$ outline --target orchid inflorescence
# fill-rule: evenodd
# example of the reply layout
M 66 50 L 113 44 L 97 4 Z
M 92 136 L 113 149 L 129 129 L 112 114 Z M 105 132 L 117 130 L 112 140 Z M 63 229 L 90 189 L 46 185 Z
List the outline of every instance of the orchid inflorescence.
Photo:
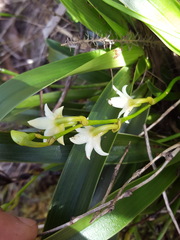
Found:
M 48 146 L 52 144 L 57 140 L 60 144 L 64 145 L 64 135 L 75 130 L 77 131 L 77 134 L 70 138 L 71 142 L 78 145 L 85 144 L 85 150 L 86 156 L 89 160 L 93 149 L 101 156 L 105 156 L 109 155 L 101 149 L 101 137 L 109 131 L 112 130 L 114 133 L 120 129 L 121 123 L 126 122 L 134 116 L 128 116 L 132 110 L 134 108 L 144 103 L 148 103 L 150 105 L 154 104 L 153 98 L 149 97 L 145 98 L 134 99 L 126 92 L 127 85 L 124 86 L 120 92 L 113 84 L 113 88 L 118 96 L 119 97 L 113 97 L 107 101 L 111 106 L 122 109 L 121 110 L 118 115 L 118 119 L 98 120 L 90 120 L 82 116 L 75 116 L 67 117 L 63 116 L 63 107 L 61 107 L 52 112 L 46 103 L 44 107 L 45 116 L 41 117 L 28 121 L 28 124 L 35 128 L 39 129 L 44 130 L 44 135 L 37 133 L 30 133 L 30 134 L 13 130 L 11 132 L 11 136 L 14 141 L 20 145 L 24 146 L 35 147 L 43 147 Z M 43 142 L 36 142 L 32 140 L 35 138 L 43 139 Z M 98 124 L 101 126 L 94 126 Z M 123 114 L 122 118 L 119 117 Z

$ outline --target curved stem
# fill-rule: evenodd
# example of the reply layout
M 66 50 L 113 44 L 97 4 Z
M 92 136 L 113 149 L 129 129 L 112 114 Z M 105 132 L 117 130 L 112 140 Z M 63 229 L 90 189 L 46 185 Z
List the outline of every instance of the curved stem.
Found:
M 73 126 L 76 122 L 82 122 L 83 125 L 86 125 L 88 120 L 87 121 L 86 117 L 82 116 L 74 116 L 70 117 L 63 117 L 55 119 L 55 122 L 58 124 L 72 123 Z
M 63 136 L 70 132 L 71 132 L 76 129 L 79 128 L 80 128 L 84 125 L 83 124 L 79 124 L 73 127 L 71 127 L 64 131 L 60 133 L 53 135 L 53 138 L 58 139 L 58 138 Z
M 165 91 L 159 96 L 155 98 L 154 99 L 154 104 L 155 104 L 160 101 L 167 96 L 176 82 L 180 80 L 180 76 L 179 76 L 175 78 L 169 83 L 169 84 Z
M 93 130 L 93 134 L 96 135 L 100 134 L 101 132 L 102 134 L 103 135 L 109 131 L 110 130 L 114 131 L 118 131 L 120 127 L 120 124 L 110 124 L 106 125 L 103 125 L 99 127 L 97 127 Z
M 149 104 L 145 106 L 136 112 L 126 117 L 124 117 L 120 118 L 121 122 L 122 123 L 123 123 L 133 118 L 134 118 L 146 110 L 152 105 Z
M 107 124 L 114 123 L 118 123 L 118 119 L 109 119 L 105 120 L 88 120 L 88 125 L 96 125 Z

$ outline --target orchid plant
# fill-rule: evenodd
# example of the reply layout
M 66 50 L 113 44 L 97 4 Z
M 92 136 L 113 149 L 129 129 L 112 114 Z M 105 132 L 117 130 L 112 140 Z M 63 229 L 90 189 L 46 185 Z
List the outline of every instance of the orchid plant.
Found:
M 150 208 L 150 216 L 154 213 L 156 218 L 152 226 L 159 227 L 155 234 L 154 239 L 162 239 L 167 231 L 167 236 L 171 235 L 175 227 L 171 225 L 175 218 L 172 213 L 176 214 L 179 204 L 177 198 L 178 194 L 177 179 L 178 156 L 173 160 L 179 150 L 177 122 L 170 117 L 177 115 L 175 111 L 168 119 L 173 121 L 173 127 L 166 132 L 166 126 L 160 125 L 158 133 L 152 131 L 146 134 L 146 125 L 142 133 L 143 124 L 157 123 L 156 118 L 164 111 L 158 111 L 162 106 L 162 110 L 179 98 L 176 88 L 165 103 L 163 101 L 151 111 L 147 111 L 152 106 L 167 96 L 177 79 L 178 54 L 180 56 L 180 20 L 179 15 L 180 3 L 176 0 L 140 0 L 121 0 L 117 1 L 103 0 L 97 1 L 89 0 L 63 1 L 56 7 L 53 3 L 53 9 L 66 11 L 64 5 L 68 12 L 62 14 L 68 21 L 68 32 L 73 29 L 72 36 L 63 43 L 64 36 L 62 31 L 57 34 L 51 33 L 47 39 L 43 36 L 49 48 L 49 54 L 41 54 L 36 62 L 36 54 L 29 54 L 31 45 L 37 47 L 37 38 L 21 36 L 20 40 L 29 40 L 22 49 L 11 47 L 11 41 L 7 41 L 11 28 L 2 36 L 4 43 L 3 65 L 15 67 L 16 72 L 6 71 L 9 75 L 15 76 L 8 81 L 2 76 L 0 90 L 0 116 L 3 121 L 0 126 L 11 121 L 15 127 L 25 126 L 24 130 L 17 131 L 11 130 L 11 138 L 18 144 L 25 147 L 14 146 L 5 132 L 1 132 L 1 161 L 38 163 L 40 170 L 30 168 L 26 169 L 31 177 L 27 183 L 24 181 L 16 187 L 22 187 L 19 192 L 13 191 L 13 199 L 0 207 L 5 210 L 12 210 L 17 204 L 21 204 L 20 197 L 25 191 L 38 177 L 41 171 L 60 171 L 60 176 L 53 195 L 50 188 L 46 191 L 48 198 L 52 197 L 43 232 L 43 239 L 67 239 L 71 238 L 110 239 L 117 236 L 133 238 L 137 236 L 143 239 L 149 232 L 147 219 Z M 165 195 L 166 188 L 168 196 L 165 202 L 171 202 L 163 214 L 166 221 L 162 222 L 162 215 L 157 214 L 159 207 L 164 209 L 161 194 Z M 88 118 L 84 116 L 73 116 L 72 111 L 77 113 L 82 106 L 82 112 L 92 107 L 89 103 L 97 99 Z M 38 106 L 44 104 L 44 116 L 27 117 L 36 113 Z M 11 12 L 13 20 L 13 28 L 19 26 L 21 20 Z M 20 62 L 29 55 L 35 63 L 28 65 Z M 42 33 L 46 30 L 47 23 L 39 29 L 38 25 L 34 31 Z M 65 105 L 54 110 L 52 105 L 63 101 Z M 150 168 L 160 156 L 157 170 Z M 13 175 L 12 184 L 16 184 L 21 178 Z M 62 25 L 66 29 L 67 24 L 62 21 L 58 23 L 57 28 Z M 178 106 L 179 100 L 166 111 Z M 72 23 L 70 28 L 71 19 L 75 19 L 78 24 Z M 40 41 L 41 45 L 39 49 L 44 49 L 43 41 Z M 138 229 L 137 222 L 144 222 Z M 11 48 L 7 58 L 7 46 Z M 143 97 L 149 93 L 155 96 Z M 42 176 L 48 179 L 48 173 Z M 168 218 L 168 214 L 172 216 L 172 221 Z M 0 69 L 1 74 L 7 69 Z M 138 87 L 136 92 L 130 91 Z M 67 143 L 67 137 L 72 144 Z M 127 226 L 126 231 L 120 231 Z M 110 76 L 114 76 L 110 83 Z M 24 51 L 25 58 L 21 57 Z M 29 130 L 24 122 L 28 123 Z M 43 66 L 37 66 L 41 62 Z M 144 138 L 138 135 L 144 134 Z M 71 145 L 75 145 L 70 151 Z M 170 52 L 167 47 L 175 53 Z M 44 149 L 33 149 L 44 147 Z M 44 61 L 47 55 L 48 59 Z
M 11 132 L 11 137 L 17 144 L 25 146 L 34 147 L 43 147 L 48 146 L 52 144 L 57 140 L 60 144 L 64 145 L 64 135 L 75 130 L 78 131 L 76 135 L 70 138 L 70 141 L 76 144 L 85 144 L 85 150 L 86 156 L 89 160 L 93 149 L 100 155 L 105 156 L 109 153 L 104 152 L 101 147 L 101 137 L 109 131 L 115 132 L 119 130 L 122 123 L 127 121 L 137 116 L 148 108 L 152 105 L 163 99 L 169 92 L 177 79 L 174 79 L 169 85 L 165 91 L 159 96 L 153 99 L 152 97 L 142 98 L 138 98 L 136 99 L 129 95 L 126 90 L 128 85 L 123 86 L 122 91 L 118 90 L 113 84 L 113 89 L 119 97 L 113 97 L 107 101 L 111 106 L 122 109 L 121 110 L 118 115 L 117 119 L 97 120 L 90 120 L 82 116 L 77 116 L 65 117 L 62 115 L 63 107 L 61 107 L 52 112 L 46 103 L 44 109 L 45 113 L 45 117 L 41 117 L 28 121 L 29 125 L 41 130 L 45 130 L 44 132 L 44 136 L 38 133 L 33 133 L 29 134 L 13 130 Z M 129 115 L 133 108 L 140 106 L 145 103 L 148 103 L 138 111 L 130 115 Z M 37 142 L 33 142 L 34 138 L 43 139 L 43 143 Z M 101 125 L 98 127 L 94 125 L 96 125 Z M 123 114 L 123 117 L 119 117 Z

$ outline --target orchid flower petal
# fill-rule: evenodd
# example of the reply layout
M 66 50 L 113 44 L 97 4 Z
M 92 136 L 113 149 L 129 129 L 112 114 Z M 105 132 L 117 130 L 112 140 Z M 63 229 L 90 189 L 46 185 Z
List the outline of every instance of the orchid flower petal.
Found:
M 54 113 L 53 113 L 55 118 L 62 117 L 62 114 L 64 106 L 61 107 L 56 109 Z
M 92 146 L 91 142 L 88 142 L 85 146 L 85 150 L 86 156 L 90 161 L 90 157 L 93 149 L 93 144 Z
M 61 137 L 56 140 L 62 145 L 65 145 L 64 140 L 64 136 L 61 136 Z
M 87 126 L 84 128 L 80 128 L 76 129 L 77 132 L 82 133 L 89 134 L 91 131 L 92 130 L 95 128 L 91 126 Z
M 51 128 L 47 128 L 44 132 L 44 136 L 52 136 L 56 134 L 53 127 Z
M 122 89 L 122 93 L 126 96 L 126 98 L 130 99 L 132 98 L 128 95 L 126 90 L 128 85 L 124 85 Z
M 116 93 L 117 94 L 120 96 L 123 96 L 123 93 L 119 90 L 113 85 L 112 87 L 113 89 Z
M 61 124 L 57 125 L 56 120 L 58 118 L 64 117 L 62 115 L 63 107 L 56 109 L 54 113 L 50 110 L 47 104 L 45 104 L 44 109 L 45 113 L 45 117 L 41 117 L 28 121 L 28 123 L 32 126 L 36 128 L 45 130 L 44 132 L 44 136 L 52 136 L 59 133 L 64 131 L 65 129 L 65 128 L 64 124 Z M 57 139 L 57 140 L 59 143 L 64 145 L 64 137 L 62 136 Z M 48 140 L 46 139 L 42 140 L 45 142 Z
M 106 156 L 110 154 L 108 153 L 104 152 L 101 147 L 100 143 L 101 139 L 100 136 L 97 136 L 95 140 L 94 138 L 94 145 L 93 143 L 94 149 L 99 155 Z
M 52 119 L 54 119 L 54 114 L 49 108 L 47 104 L 46 103 L 44 107 L 45 115 L 46 117 Z
M 77 145 L 82 144 L 83 144 L 87 142 L 87 139 L 85 135 L 77 134 L 76 135 L 70 138 L 70 141 L 74 143 L 75 144 L 79 144 Z
M 115 91 L 119 96 L 120 97 L 114 97 L 108 100 L 108 103 L 114 107 L 118 108 L 122 108 L 122 109 L 118 115 L 118 119 L 123 113 L 125 115 L 123 116 L 128 116 L 128 115 L 135 106 L 133 105 L 132 104 L 132 100 L 131 102 L 132 97 L 128 95 L 126 90 L 127 86 L 128 85 L 126 85 L 122 87 L 122 91 L 119 91 L 113 84 L 113 88 Z
M 28 121 L 28 124 L 38 129 L 45 129 L 50 125 L 52 125 L 52 120 L 46 117 L 41 117 Z
M 124 117 L 128 116 L 131 111 L 133 108 L 132 106 L 130 109 L 129 107 L 126 111 L 125 109 L 124 116 Z
M 108 103 L 114 107 L 119 108 L 123 108 L 126 103 L 127 103 L 127 99 L 125 98 L 118 97 L 114 97 L 110 99 L 109 98 Z
M 123 109 L 119 112 L 118 117 L 118 118 L 123 114 L 125 113 L 125 110 Z

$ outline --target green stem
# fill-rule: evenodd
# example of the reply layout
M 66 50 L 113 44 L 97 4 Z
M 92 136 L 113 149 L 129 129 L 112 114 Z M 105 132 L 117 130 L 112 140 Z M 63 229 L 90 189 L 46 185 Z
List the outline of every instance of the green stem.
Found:
M 18 74 L 9 70 L 2 68 L 0 68 L 0 71 L 1 73 L 13 76 L 17 76 Z
M 70 132 L 71 132 L 76 129 L 79 128 L 80 128 L 84 125 L 83 124 L 79 124 L 73 127 L 69 128 L 66 130 L 60 133 L 53 135 L 53 138 L 58 139 L 58 138 L 63 136 Z
M 12 130 L 11 135 L 13 140 L 20 145 L 32 147 L 43 147 L 51 145 L 54 141 L 55 140 L 74 130 L 83 126 L 98 125 L 105 125 L 103 126 L 102 127 L 101 132 L 106 132 L 110 130 L 115 130 L 119 128 L 115 125 L 117 124 L 119 126 L 120 121 L 122 123 L 134 118 L 149 108 L 150 106 L 155 104 L 167 96 L 176 82 L 180 80 L 180 77 L 175 77 L 170 83 L 164 92 L 159 96 L 155 98 L 154 99 L 150 97 L 137 99 L 132 101 L 136 101 L 136 104 L 148 103 L 150 103 L 140 109 L 136 112 L 126 117 L 124 117 L 117 119 L 95 120 L 87 120 L 87 118 L 83 116 L 67 117 L 63 117 L 56 120 L 57 125 L 58 124 L 64 124 L 64 127 L 71 126 L 73 126 L 60 133 L 56 134 L 53 136 L 47 137 L 43 137 L 39 134 L 32 134 L 32 137 L 26 133 Z M 51 139 L 51 141 L 44 143 L 39 142 L 35 142 L 31 141 L 33 140 L 35 136 L 42 139 L 42 138 Z M 97 132 L 100 132 L 100 128 L 101 127 L 97 128 Z M 78 122 L 82 123 L 80 124 L 74 125 Z
M 175 134 L 162 139 L 156 140 L 156 142 L 160 143 L 164 143 L 172 140 L 177 139 L 180 137 L 180 133 L 177 133 Z
M 87 121 L 86 117 L 82 116 L 74 116 L 70 117 L 66 117 L 58 118 L 54 121 L 58 124 L 72 123 L 72 125 L 76 124 L 78 122 L 82 122 L 83 125 L 87 125 Z
M 37 179 L 42 172 L 40 174 L 32 177 L 31 178 L 16 194 L 14 198 L 9 202 L 2 205 L 1 204 L 1 208 L 5 211 L 11 210 L 17 205 L 18 201 L 19 198 L 26 189 Z M 56 163 L 57 164 L 50 164 L 49 166 L 45 167 L 43 172 L 53 168 L 56 166 L 60 165 Z
M 152 105 L 154 104 L 154 99 L 151 97 L 146 97 L 148 98 L 143 98 L 133 99 L 129 100 L 131 104 L 132 101 L 132 106 L 139 106 L 144 103 L 148 103 Z
M 180 76 L 179 76 L 175 78 L 169 83 L 169 84 L 165 91 L 159 96 L 155 98 L 154 99 L 154 104 L 155 104 L 160 101 L 167 96 L 176 82 L 180 80 Z
M 18 191 L 13 199 L 9 202 L 2 205 L 1 208 L 5 211 L 11 210 L 16 206 L 18 202 L 17 201 L 23 192 L 39 177 L 37 176 L 33 176 L 22 188 Z
M 118 119 L 109 119 L 105 120 L 88 120 L 88 125 L 96 125 L 107 124 L 114 123 L 118 123 Z
M 149 104 L 145 106 L 138 111 L 133 114 L 130 115 L 126 117 L 120 118 L 121 119 L 121 123 L 125 122 L 137 116 L 149 108 L 150 106 L 155 104 L 160 101 L 167 96 L 176 82 L 180 80 L 180 79 L 179 75 L 178 77 L 174 78 L 169 84 L 165 91 L 159 96 L 153 99 L 152 103 L 150 97 L 149 99 L 150 101 L 148 102 L 151 102 L 151 103 L 152 104 Z
M 122 123 L 123 123 L 133 118 L 134 118 L 146 110 L 152 105 L 149 104 L 145 106 L 136 112 L 126 117 L 124 117 L 120 118 L 121 122 Z
M 120 126 L 119 124 L 110 124 L 106 125 L 103 125 L 99 127 L 94 128 L 93 132 L 92 130 L 93 135 L 98 135 L 98 134 L 102 133 L 103 136 L 105 133 L 106 133 L 110 130 L 114 131 L 118 131 Z

